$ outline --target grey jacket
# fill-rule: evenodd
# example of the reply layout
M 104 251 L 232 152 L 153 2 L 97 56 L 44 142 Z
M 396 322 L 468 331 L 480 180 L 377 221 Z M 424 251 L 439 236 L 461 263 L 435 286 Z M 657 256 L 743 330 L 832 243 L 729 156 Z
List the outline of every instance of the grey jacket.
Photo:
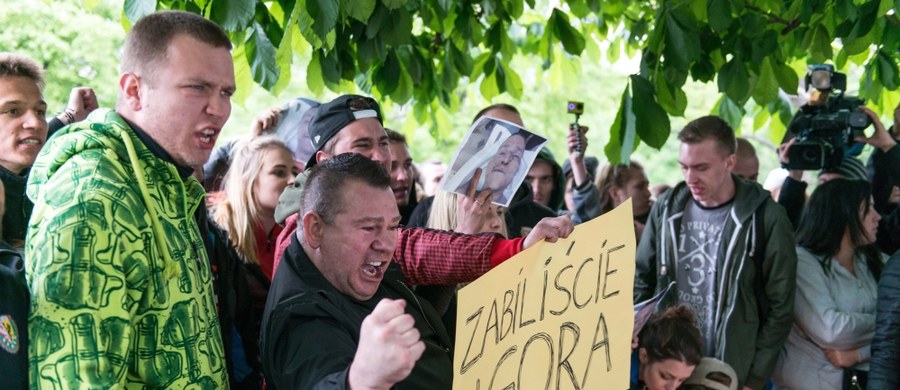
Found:
M 843 370 L 832 365 L 826 358 L 823 348 L 842 350 L 857 348 L 863 362 L 855 367 L 867 371 L 869 367 L 870 347 L 875 328 L 875 314 L 877 283 L 874 276 L 869 270 L 864 257 L 858 255 L 854 259 L 855 276 L 834 260 L 814 255 L 802 247 L 797 247 L 798 261 L 798 273 L 794 323 L 778 361 L 772 379 L 781 388 L 801 389 L 805 388 L 828 389 L 841 389 Z
M 769 193 L 756 183 L 749 183 L 732 176 L 736 189 L 733 206 L 722 232 L 722 240 L 717 253 L 717 309 L 715 357 L 730 364 L 738 375 L 740 385 L 760 389 L 771 374 L 780 350 L 786 339 L 792 323 L 797 264 L 794 235 L 784 210 L 772 200 Z M 634 296 L 634 303 L 648 299 L 676 279 L 675 266 L 682 213 L 688 201 L 693 201 L 686 183 L 682 182 L 662 196 L 653 206 L 637 250 Z M 760 313 L 761 306 L 754 291 L 756 271 L 753 255 L 758 250 L 764 251 L 764 260 L 761 269 L 768 309 L 766 313 Z M 757 231 L 755 220 L 759 207 L 763 207 L 763 231 Z M 674 296 L 667 296 L 659 307 L 665 307 L 678 304 Z M 756 242 L 765 242 L 765 248 L 756 248 Z

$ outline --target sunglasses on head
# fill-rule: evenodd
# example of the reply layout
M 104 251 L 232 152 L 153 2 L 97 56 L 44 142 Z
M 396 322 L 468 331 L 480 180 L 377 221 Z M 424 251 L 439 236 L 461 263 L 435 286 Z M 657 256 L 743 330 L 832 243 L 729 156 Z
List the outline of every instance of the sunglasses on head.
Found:
M 347 106 L 349 109 L 354 111 L 371 109 L 373 110 L 380 111 L 377 103 L 374 99 L 365 97 L 355 97 L 347 100 Z

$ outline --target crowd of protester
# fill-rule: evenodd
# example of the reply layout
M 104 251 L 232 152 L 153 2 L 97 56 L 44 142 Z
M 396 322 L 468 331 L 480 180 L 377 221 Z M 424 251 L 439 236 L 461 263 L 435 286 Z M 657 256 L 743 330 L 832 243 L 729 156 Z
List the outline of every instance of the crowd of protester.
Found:
M 559 160 L 545 147 L 530 166 L 522 165 L 523 137 L 510 137 L 486 166 L 526 175 L 521 186 L 490 185 L 494 169 L 479 169 L 453 193 L 439 188 L 449 168 L 441 161 L 414 162 L 406 137 L 387 128 L 378 102 L 366 96 L 344 95 L 324 103 L 301 99 L 259 114 L 246 137 L 214 145 L 229 115 L 235 87 L 230 38 L 215 24 L 192 13 L 162 10 L 142 18 L 128 33 L 121 59 L 120 90 L 115 108 L 100 108 L 91 88 L 73 88 L 65 111 L 48 119 L 42 70 L 36 62 L 18 54 L 0 53 L 0 352 L 0 388 L 298 388 L 451 389 L 456 290 L 533 244 L 568 237 L 575 225 L 592 220 L 631 199 L 637 243 L 634 303 L 645 301 L 674 285 L 632 344 L 631 389 L 801 389 L 900 389 L 900 193 L 900 105 L 889 130 L 865 107 L 875 132 L 855 140 L 874 149 L 867 165 L 850 154 L 819 174 L 819 185 L 808 195 L 802 171 L 791 169 L 771 193 L 757 183 L 759 164 L 754 147 L 717 116 L 696 117 L 678 132 L 680 183 L 649 183 L 644 165 L 600 163 L 578 126 L 568 128 L 567 156 Z M 475 115 L 501 119 L 525 128 L 522 112 L 511 105 L 494 103 Z M 791 139 L 779 148 L 781 163 L 788 165 Z

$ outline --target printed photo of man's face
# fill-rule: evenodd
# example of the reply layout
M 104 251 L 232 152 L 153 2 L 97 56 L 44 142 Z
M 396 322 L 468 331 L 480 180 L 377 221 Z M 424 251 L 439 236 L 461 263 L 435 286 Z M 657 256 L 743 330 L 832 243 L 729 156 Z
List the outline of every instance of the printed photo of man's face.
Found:
M 520 134 L 514 134 L 505 140 L 499 149 L 496 155 L 488 164 L 484 173 L 486 176 L 485 183 L 485 187 L 497 191 L 501 191 L 508 186 L 515 177 L 522 163 L 525 146 L 525 138 Z

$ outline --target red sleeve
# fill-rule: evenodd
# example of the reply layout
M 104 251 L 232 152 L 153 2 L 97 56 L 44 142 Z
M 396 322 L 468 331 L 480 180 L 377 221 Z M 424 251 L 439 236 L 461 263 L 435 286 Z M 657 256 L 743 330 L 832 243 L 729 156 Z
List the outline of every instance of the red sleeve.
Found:
M 297 222 L 299 218 L 299 214 L 294 214 L 287 218 L 283 229 L 276 239 L 276 246 L 274 252 L 273 259 L 272 278 L 273 278 L 285 250 L 291 242 L 291 238 L 295 233 L 297 229 Z
M 490 262 L 490 267 L 493 268 L 514 256 L 523 250 L 523 246 L 524 238 L 517 238 L 513 239 L 500 239 L 494 242 Z
M 491 233 L 473 235 L 421 228 L 400 229 L 397 246 L 394 255 L 394 260 L 401 266 L 407 283 L 413 285 L 448 285 L 473 281 L 492 268 L 492 253 L 497 241 L 504 240 L 499 234 Z

